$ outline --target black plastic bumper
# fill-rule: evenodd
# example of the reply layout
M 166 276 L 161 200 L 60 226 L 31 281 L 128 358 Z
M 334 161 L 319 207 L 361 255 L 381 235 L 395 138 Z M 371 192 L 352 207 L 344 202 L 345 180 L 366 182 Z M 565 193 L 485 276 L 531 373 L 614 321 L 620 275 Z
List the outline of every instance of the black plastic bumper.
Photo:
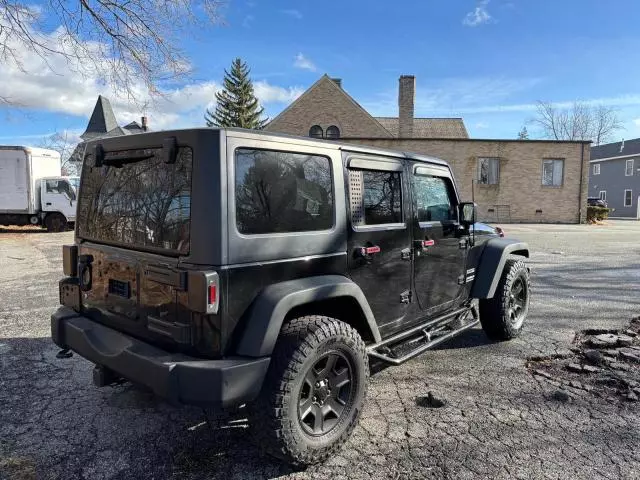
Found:
M 170 353 L 91 320 L 66 307 L 61 307 L 51 317 L 52 340 L 61 348 L 68 348 L 98 365 L 105 366 L 125 378 L 150 388 L 158 395 L 172 402 L 197 405 L 213 405 L 225 407 L 238 405 L 255 399 L 259 393 L 269 365 L 270 358 L 229 358 L 218 360 L 203 360 L 181 354 Z

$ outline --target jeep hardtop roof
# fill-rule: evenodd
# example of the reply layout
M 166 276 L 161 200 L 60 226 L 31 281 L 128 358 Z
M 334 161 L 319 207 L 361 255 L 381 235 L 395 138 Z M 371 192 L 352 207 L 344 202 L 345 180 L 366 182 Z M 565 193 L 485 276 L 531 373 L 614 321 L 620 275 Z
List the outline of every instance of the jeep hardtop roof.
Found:
M 91 144 L 102 143 L 111 147 L 121 142 L 126 144 L 128 149 L 134 143 L 147 143 L 148 139 L 155 137 L 162 138 L 183 133 L 219 132 L 228 137 L 265 140 L 288 144 L 303 145 L 307 144 L 311 146 L 321 144 L 325 148 L 335 149 L 347 152 L 372 154 L 390 157 L 403 158 L 449 167 L 448 163 L 438 158 L 412 152 L 408 152 L 363 145 L 359 145 L 333 140 L 316 139 L 292 135 L 237 128 L 221 128 L 200 127 L 196 128 L 168 130 L 142 133 L 132 136 L 97 139 L 87 142 L 87 151 L 91 151 Z

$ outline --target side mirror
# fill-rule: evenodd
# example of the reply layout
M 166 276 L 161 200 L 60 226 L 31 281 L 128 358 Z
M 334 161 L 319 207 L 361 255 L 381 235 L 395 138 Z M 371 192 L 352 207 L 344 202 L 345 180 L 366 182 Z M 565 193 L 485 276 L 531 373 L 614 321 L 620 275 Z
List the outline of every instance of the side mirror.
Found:
M 463 226 L 468 227 L 472 226 L 476 221 L 476 204 L 473 202 L 464 202 L 459 205 L 459 212 L 460 222 Z

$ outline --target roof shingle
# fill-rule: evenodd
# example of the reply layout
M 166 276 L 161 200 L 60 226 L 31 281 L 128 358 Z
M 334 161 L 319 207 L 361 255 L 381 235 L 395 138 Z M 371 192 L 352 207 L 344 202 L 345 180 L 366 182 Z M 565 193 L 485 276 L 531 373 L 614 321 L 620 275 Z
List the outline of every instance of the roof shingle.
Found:
M 461 118 L 414 118 L 414 138 L 469 138 L 464 122 Z M 377 121 L 395 137 L 398 137 L 399 127 L 399 122 L 398 117 L 374 117 Z
M 633 155 L 640 154 L 640 138 L 627 140 L 623 142 L 617 142 L 591 147 L 591 154 L 590 156 L 591 160 L 595 160 L 599 159 Z M 624 147 L 622 148 L 623 143 L 624 143 Z

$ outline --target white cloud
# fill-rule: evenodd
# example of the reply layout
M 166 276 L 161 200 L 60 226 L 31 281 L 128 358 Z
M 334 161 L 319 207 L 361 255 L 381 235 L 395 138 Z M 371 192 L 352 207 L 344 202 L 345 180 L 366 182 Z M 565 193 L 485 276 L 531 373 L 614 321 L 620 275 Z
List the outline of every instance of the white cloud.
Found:
M 280 11 L 282 12 L 282 13 L 289 16 L 299 20 L 303 18 L 303 17 L 302 13 L 298 10 L 294 9 L 285 9 Z
M 492 18 L 490 14 L 488 13 L 487 8 L 489 0 L 480 0 L 474 10 L 467 13 L 462 22 L 464 26 L 474 27 L 483 24 L 488 23 Z
M 317 71 L 316 65 L 309 59 L 305 57 L 302 53 L 298 53 L 295 57 L 294 62 L 294 67 L 307 70 L 314 72 Z
M 479 122 L 475 124 L 475 128 L 478 129 L 488 129 L 489 127 L 490 126 L 486 123 L 482 122 Z
M 252 25 L 255 18 L 253 15 L 246 15 L 243 20 L 242 23 L 242 27 L 247 28 L 251 28 Z
M 74 121 L 75 126 L 86 122 L 94 107 L 97 97 L 101 94 L 109 98 L 119 123 L 125 124 L 135 120 L 139 122 L 143 114 L 149 118 L 149 127 L 155 130 L 200 126 L 204 125 L 204 109 L 213 105 L 215 92 L 221 88 L 219 83 L 214 81 L 191 82 L 172 89 L 164 89 L 159 97 L 150 97 L 147 88 L 141 83 L 133 86 L 136 97 L 135 103 L 124 95 L 109 90 L 97 75 L 82 76 L 74 71 L 63 57 L 56 55 L 49 56 L 46 61 L 33 52 L 23 51 L 21 55 L 22 68 L 11 62 L 5 62 L 0 70 L 0 85 L 2 85 L 2 96 L 8 98 L 19 108 L 35 111 L 45 111 L 71 115 L 83 118 L 80 122 Z M 259 81 L 254 84 L 256 96 L 263 105 L 274 103 L 287 103 L 298 97 L 303 91 L 298 87 L 283 87 L 270 84 L 266 81 Z M 56 33 L 44 37 L 47 42 L 54 42 Z

